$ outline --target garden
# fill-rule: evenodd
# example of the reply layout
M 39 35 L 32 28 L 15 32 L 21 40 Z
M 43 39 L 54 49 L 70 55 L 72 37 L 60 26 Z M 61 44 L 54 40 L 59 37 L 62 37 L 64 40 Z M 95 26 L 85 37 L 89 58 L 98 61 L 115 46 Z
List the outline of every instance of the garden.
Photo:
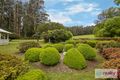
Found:
M 85 26 L 76 26 L 68 27 L 63 24 L 55 22 L 50 21 L 48 17 L 50 17 L 49 16 L 44 9 L 44 0 L 31 0 L 24 2 L 22 1 L 8 0 L 8 2 L 5 0 L 4 1 L 0 1 L 0 80 L 120 80 L 120 76 L 119 72 L 120 66 L 120 10 L 119 6 L 120 4 L 120 0 L 114 0 L 115 5 L 119 7 L 112 7 L 108 9 L 102 11 L 98 16 L 98 20 L 96 20 L 96 24 L 95 25 Z M 105 69 L 109 70 L 112 69 L 117 70 L 117 76 L 114 78 L 110 76 L 103 76 L 101 77 L 102 74 L 96 74 L 97 69 L 105 70 Z M 5 42 L 6 39 L 9 42 Z M 1 44 L 4 43 L 6 44 Z

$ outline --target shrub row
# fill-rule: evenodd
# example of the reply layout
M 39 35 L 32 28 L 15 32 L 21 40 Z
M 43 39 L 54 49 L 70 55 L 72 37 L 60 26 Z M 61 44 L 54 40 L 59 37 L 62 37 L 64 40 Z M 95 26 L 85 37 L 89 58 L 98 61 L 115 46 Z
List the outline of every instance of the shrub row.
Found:
M 104 42 L 100 42 L 96 44 L 96 48 L 99 49 L 100 53 L 101 53 L 104 48 L 120 48 L 120 43 L 119 42 L 111 41 L 102 41 Z
M 78 48 L 74 48 L 74 46 L 70 47 L 70 48 L 66 53 L 64 57 L 64 64 L 65 64 L 70 67 L 73 68 L 78 69 L 82 69 L 86 67 L 86 63 L 85 59 L 90 60 L 91 60 L 95 59 L 96 55 L 96 51 L 90 46 L 86 44 L 79 44 Z M 32 48 L 27 50 L 25 54 L 25 59 L 31 61 L 39 61 L 39 59 L 41 63 L 47 65 L 51 66 L 56 64 L 58 63 L 60 59 L 60 55 L 57 49 L 52 47 L 47 47 L 49 48 L 40 49 L 42 48 Z M 74 44 L 69 44 L 72 45 Z
M 72 44 L 65 44 L 65 45 L 61 43 L 57 43 L 59 44 L 47 44 L 43 46 L 43 48 L 54 47 L 55 48 L 61 53 L 64 51 L 66 51 L 74 47 L 74 45 Z
M 116 58 L 119 57 L 120 53 L 120 48 L 104 48 L 102 52 L 101 52 L 104 58 L 107 59 L 115 58 L 116 55 Z
M 8 55 L 6 55 L 0 54 L 0 80 L 14 80 L 20 75 L 26 72 L 29 68 L 28 64 L 26 63 L 28 62 L 23 61 L 20 59 L 14 56 Z
M 43 48 L 32 48 L 27 50 L 25 54 L 25 59 L 30 61 L 31 62 L 35 62 L 39 61 L 44 64 L 47 65 L 54 65 L 58 63 L 60 59 L 60 56 L 58 50 L 54 49 L 56 48 L 48 47 L 50 48 L 41 49 Z
M 120 69 L 120 58 L 116 59 L 112 59 L 107 61 L 103 63 L 103 67 L 109 69 Z

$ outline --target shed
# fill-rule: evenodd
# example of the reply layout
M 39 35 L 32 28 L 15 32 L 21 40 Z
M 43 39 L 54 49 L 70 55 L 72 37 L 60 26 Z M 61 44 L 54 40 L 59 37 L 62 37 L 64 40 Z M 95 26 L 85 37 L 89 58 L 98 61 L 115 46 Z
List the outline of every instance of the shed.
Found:
M 0 28 L 0 45 L 5 45 L 9 43 L 9 35 L 13 33 L 7 31 Z

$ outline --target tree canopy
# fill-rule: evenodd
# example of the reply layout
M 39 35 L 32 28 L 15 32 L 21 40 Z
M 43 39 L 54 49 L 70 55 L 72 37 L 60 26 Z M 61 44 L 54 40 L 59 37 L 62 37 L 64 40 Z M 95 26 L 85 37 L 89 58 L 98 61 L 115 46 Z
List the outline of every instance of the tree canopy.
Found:
M 107 20 L 101 23 L 97 24 L 97 27 L 95 29 L 95 35 L 101 37 L 119 37 L 120 35 L 120 17 L 116 17 L 108 19 Z

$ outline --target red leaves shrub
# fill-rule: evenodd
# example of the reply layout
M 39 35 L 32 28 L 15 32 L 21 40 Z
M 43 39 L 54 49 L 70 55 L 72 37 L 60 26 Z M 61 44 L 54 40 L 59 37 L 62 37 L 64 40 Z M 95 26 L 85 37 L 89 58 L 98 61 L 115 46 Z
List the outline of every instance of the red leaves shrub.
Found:
M 109 59 L 113 59 L 120 58 L 120 51 L 119 51 L 115 53 L 114 53 L 109 56 Z
M 120 58 L 118 59 L 112 59 L 103 63 L 103 68 L 112 69 L 120 69 Z
M 120 54 L 120 48 L 105 48 L 104 50 L 103 48 L 102 54 L 104 58 L 108 59 L 115 58 L 115 55 L 116 56 Z M 113 55 L 114 57 L 112 57 Z

